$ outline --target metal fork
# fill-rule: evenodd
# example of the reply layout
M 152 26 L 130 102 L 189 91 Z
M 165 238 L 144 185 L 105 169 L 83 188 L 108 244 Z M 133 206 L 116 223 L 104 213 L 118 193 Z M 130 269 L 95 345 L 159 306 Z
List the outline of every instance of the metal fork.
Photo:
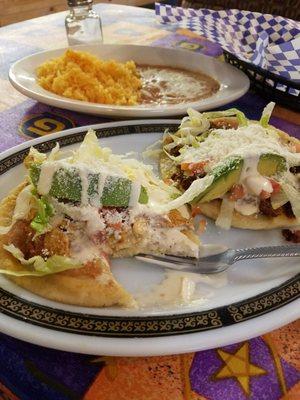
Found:
M 185 272 L 190 272 L 204 274 L 212 274 L 221 272 L 226 270 L 233 264 L 238 261 L 260 258 L 291 257 L 300 257 L 300 245 L 292 245 L 271 246 L 251 248 L 222 250 L 217 254 L 197 258 L 165 255 L 138 254 L 135 258 L 144 261 L 148 263 L 155 264 L 168 268 Z

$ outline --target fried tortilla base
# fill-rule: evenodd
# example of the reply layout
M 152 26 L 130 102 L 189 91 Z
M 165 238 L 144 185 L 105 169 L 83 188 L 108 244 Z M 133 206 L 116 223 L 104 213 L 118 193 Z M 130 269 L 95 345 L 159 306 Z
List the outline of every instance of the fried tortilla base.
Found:
M 245 216 L 235 211 L 234 211 L 232 219 L 231 226 L 236 228 L 256 230 L 268 230 L 278 228 L 288 228 L 299 225 L 300 223 L 299 219 L 293 218 L 289 218 L 283 214 L 275 217 L 270 217 L 260 214 L 259 215 Z M 216 220 L 219 214 L 221 205 L 221 199 L 217 199 L 207 203 L 198 204 L 202 215 Z
M 135 307 L 136 303 L 132 296 L 115 280 L 110 270 L 109 264 L 105 260 L 101 260 L 101 274 L 94 278 L 83 274 L 81 275 L 72 276 L 72 270 L 41 277 L 22 277 L 6 276 L 20 286 L 36 294 L 51 300 L 68 304 L 90 307 L 100 307 L 116 305 L 128 307 Z M 147 245 L 142 239 L 147 236 L 148 228 L 148 221 L 141 220 L 139 224 L 134 224 L 133 230 L 126 233 L 126 236 L 122 242 L 113 243 L 112 252 L 112 257 L 129 257 L 144 252 L 152 252 L 156 253 L 164 250 L 164 244 L 160 243 L 160 249 L 156 245 L 152 248 Z M 17 196 L 27 183 L 23 183 L 9 194 L 0 204 L 0 226 L 10 226 Z M 3 249 L 3 244 L 6 244 L 6 235 L 0 235 L 0 268 L 18 271 L 26 269 L 20 262 L 13 257 L 10 253 Z M 186 228 L 183 232 L 189 240 L 198 245 L 199 239 L 192 229 Z M 179 243 L 180 252 L 184 255 L 191 256 L 189 248 L 185 248 Z
M 295 226 L 299 226 L 300 222 L 298 218 L 289 218 L 283 214 L 275 217 L 269 217 L 262 214 L 251 216 L 245 216 L 235 211 L 234 210 L 231 226 L 238 228 L 256 230 L 268 230 L 276 228 L 289 228 Z M 169 180 L 176 170 L 176 164 L 163 152 L 160 158 L 160 171 L 164 181 Z M 216 220 L 219 214 L 221 205 L 221 200 L 217 199 L 207 203 L 199 203 L 199 206 L 203 215 Z M 279 135 L 282 141 L 286 143 L 299 144 L 300 142 L 298 139 L 290 136 L 286 133 L 273 127 L 272 127 Z
M 118 305 L 128 307 L 135 307 L 135 302 L 133 298 L 114 278 L 107 263 L 104 260 L 101 264 L 102 270 L 100 275 L 94 278 L 85 275 L 79 276 L 68 276 L 67 272 L 58 273 L 42 277 L 20 277 L 6 276 L 18 285 L 42 297 L 55 301 L 68 304 L 89 307 L 100 307 Z M 11 192 L 0 204 L 0 226 L 6 226 L 10 225 L 17 197 L 19 193 L 25 185 L 25 182 Z M 3 249 L 3 244 L 5 244 L 5 235 L 0 235 L 0 268 L 16 271 L 20 271 L 26 268 L 8 252 Z

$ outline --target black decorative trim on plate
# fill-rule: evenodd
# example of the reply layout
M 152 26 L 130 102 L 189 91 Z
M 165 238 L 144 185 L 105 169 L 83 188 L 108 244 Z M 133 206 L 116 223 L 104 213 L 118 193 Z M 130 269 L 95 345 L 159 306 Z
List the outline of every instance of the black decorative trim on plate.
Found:
M 49 307 L 28 301 L 0 288 L 0 312 L 15 319 L 37 326 L 62 332 L 91 336 L 122 337 L 153 337 L 183 334 L 205 331 L 233 325 L 246 320 L 251 319 L 275 310 L 295 300 L 300 297 L 300 273 L 277 287 L 263 293 L 240 302 L 210 310 L 199 312 L 147 317 L 127 317 L 105 316 L 72 312 Z M 177 124 L 144 124 L 129 125 L 125 122 L 123 127 L 100 128 L 95 130 L 98 137 L 107 137 L 128 134 L 162 132 L 166 129 L 173 131 L 177 129 Z M 48 140 L 35 146 L 40 151 L 46 152 L 51 150 L 58 141 L 61 147 L 82 142 L 86 131 Z M 29 146 L 24 149 L 7 157 L 0 162 L 0 175 L 23 161 L 29 150 Z
M 131 134 L 158 133 L 163 133 L 167 129 L 170 131 L 176 131 L 178 124 L 154 124 L 149 123 L 145 124 L 127 125 L 125 121 L 123 126 L 95 129 L 98 138 L 102 138 L 122 135 Z M 87 131 L 83 131 L 54 139 L 50 139 L 45 142 L 37 144 L 34 147 L 41 152 L 49 152 L 54 148 L 57 142 L 62 147 L 82 142 Z M 18 152 L 11 155 L 0 161 L 0 175 L 6 172 L 13 167 L 23 162 L 29 151 L 30 145 L 28 147 Z
M 200 312 L 148 317 L 128 317 L 106 316 L 78 313 L 49 307 L 28 301 L 12 294 L 0 288 L 0 311 L 4 314 L 18 320 L 44 328 L 51 329 L 62 332 L 91 336 L 122 337 L 126 338 L 135 337 L 155 337 L 200 332 L 228 326 L 263 315 L 295 300 L 300 296 L 300 274 L 278 287 L 243 301 L 214 309 Z

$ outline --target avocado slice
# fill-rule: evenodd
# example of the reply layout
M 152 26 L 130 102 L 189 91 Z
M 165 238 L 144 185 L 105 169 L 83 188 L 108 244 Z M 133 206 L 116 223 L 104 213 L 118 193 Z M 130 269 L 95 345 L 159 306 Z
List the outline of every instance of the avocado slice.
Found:
M 75 202 L 81 202 L 81 196 L 82 186 L 80 177 L 78 173 L 75 168 L 66 169 L 64 168 L 60 168 L 54 174 L 49 194 L 52 197 L 63 200 L 67 200 Z
M 275 154 L 268 153 L 261 155 L 257 166 L 258 173 L 264 176 L 271 176 L 276 174 L 277 173 L 282 172 L 286 170 L 286 162 L 285 158 L 281 156 L 276 154 Z
M 60 200 L 68 200 L 74 202 L 80 202 L 81 198 L 82 184 L 79 172 L 74 166 L 69 168 L 59 168 L 54 174 L 50 190 L 49 195 Z M 126 178 L 114 176 L 106 176 L 100 203 L 104 206 L 113 207 L 129 207 L 132 185 L 132 181 Z M 92 198 L 98 194 L 98 185 L 99 173 L 90 173 L 88 176 L 88 197 L 91 203 Z M 29 174 L 34 186 L 37 186 L 39 179 L 41 168 L 41 164 L 32 164 L 30 167 Z M 139 203 L 144 204 L 148 203 L 148 194 L 145 187 L 141 187 L 139 198 Z
M 232 186 L 238 181 L 242 170 L 243 163 L 243 159 L 240 157 L 234 157 L 227 160 L 221 165 L 216 168 L 211 172 L 214 176 L 212 184 L 202 193 L 194 201 L 200 203 L 208 202 L 214 199 L 219 198 L 229 191 Z
M 130 199 L 131 190 L 132 182 L 125 178 L 112 176 L 108 176 L 105 181 L 101 199 L 102 206 L 128 207 Z
M 223 164 L 216 168 L 211 172 L 214 176 L 214 179 L 211 185 L 195 199 L 195 202 L 201 203 L 208 202 L 214 199 L 222 197 L 225 193 L 229 191 L 233 185 L 239 181 L 244 161 L 241 157 L 236 157 L 229 159 Z M 286 160 L 282 156 L 275 154 L 267 153 L 262 155 L 261 154 L 257 167 L 257 169 L 260 174 L 264 176 L 271 176 L 286 169 Z

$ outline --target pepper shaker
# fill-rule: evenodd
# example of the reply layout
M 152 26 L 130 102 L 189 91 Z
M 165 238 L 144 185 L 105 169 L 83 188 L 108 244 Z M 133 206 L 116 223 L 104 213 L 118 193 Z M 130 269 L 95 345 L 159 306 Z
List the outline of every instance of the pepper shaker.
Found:
M 98 44 L 103 42 L 102 26 L 100 17 L 92 8 L 93 4 L 93 0 L 68 0 L 68 5 L 70 9 L 69 13 L 65 19 L 65 24 L 67 35 L 69 45 L 88 44 Z

